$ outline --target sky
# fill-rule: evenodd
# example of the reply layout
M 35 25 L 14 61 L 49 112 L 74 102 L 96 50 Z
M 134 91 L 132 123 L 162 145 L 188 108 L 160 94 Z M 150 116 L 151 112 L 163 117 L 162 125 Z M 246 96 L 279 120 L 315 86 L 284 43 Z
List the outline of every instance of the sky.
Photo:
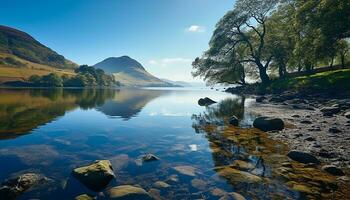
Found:
M 16 28 L 30 34 L 38 41 L 78 64 L 84 64 L 93 65 L 109 57 L 115 57 L 127 55 L 141 62 L 148 72 L 158 77 L 178 81 L 199 81 L 191 76 L 192 67 L 190 63 L 208 49 L 208 43 L 217 22 L 226 12 L 233 8 L 234 0 L 37 0 L 33 1 L 23 0 L 0 0 L 0 24 Z

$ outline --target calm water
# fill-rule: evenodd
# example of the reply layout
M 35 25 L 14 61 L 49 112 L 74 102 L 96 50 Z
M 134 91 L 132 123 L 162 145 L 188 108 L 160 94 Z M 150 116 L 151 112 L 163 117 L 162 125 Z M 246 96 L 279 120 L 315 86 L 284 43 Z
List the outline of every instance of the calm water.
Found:
M 263 166 L 260 157 L 249 154 L 257 149 L 256 143 L 241 143 L 223 135 L 213 134 L 224 128 L 225 120 L 233 114 L 240 117 L 240 127 L 249 127 L 255 117 L 248 111 L 253 99 L 240 97 L 216 91 L 183 89 L 179 90 L 144 89 L 134 90 L 19 90 L 0 89 L 0 181 L 27 172 L 36 172 L 50 178 L 50 182 L 23 194 L 17 199 L 72 199 L 76 196 L 85 193 L 99 195 L 87 189 L 69 174 L 75 167 L 89 164 L 95 160 L 106 159 L 111 161 L 117 177 L 108 187 L 124 184 L 137 184 L 149 191 L 156 181 L 165 181 L 172 186 L 159 194 L 166 199 L 218 199 L 214 191 L 238 192 L 248 199 L 268 199 L 277 197 L 295 199 L 299 197 L 298 193 L 290 190 L 278 180 L 271 180 L 257 184 L 233 181 L 218 175 L 217 167 L 228 165 L 237 159 L 244 159 L 255 166 L 251 173 L 263 177 L 272 177 L 271 168 L 267 160 Z M 159 157 L 160 161 L 141 164 L 138 160 L 142 154 L 152 153 Z M 207 96 L 220 103 L 206 108 L 197 105 L 198 99 Z M 177 166 L 191 166 L 195 171 L 195 176 L 184 176 L 173 168 Z M 268 141 L 267 145 L 272 145 L 273 153 L 281 151 L 279 144 Z M 264 140 L 255 137 L 253 141 L 263 145 Z M 215 131 L 209 130 L 207 125 L 215 125 Z

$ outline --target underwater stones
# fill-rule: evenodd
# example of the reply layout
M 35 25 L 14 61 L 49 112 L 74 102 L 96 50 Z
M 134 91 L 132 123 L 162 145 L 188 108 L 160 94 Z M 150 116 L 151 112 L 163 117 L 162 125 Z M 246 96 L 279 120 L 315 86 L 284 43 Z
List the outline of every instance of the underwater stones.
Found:
M 0 199 L 14 199 L 21 194 L 35 186 L 39 185 L 49 180 L 49 179 L 42 175 L 33 173 L 27 173 L 14 178 L 10 179 L 1 184 L 0 189 Z
M 203 98 L 202 98 L 198 100 L 198 104 L 201 106 L 206 106 L 217 103 L 217 102 L 207 97 Z
M 225 168 L 219 169 L 218 174 L 223 177 L 227 179 L 232 182 L 237 183 L 235 182 L 242 183 L 257 183 L 262 181 L 262 178 L 253 174 L 228 167 L 223 167 Z
M 322 171 L 323 170 L 335 176 L 343 176 L 345 175 L 343 171 L 339 168 L 333 165 L 326 165 L 322 167 Z
M 313 164 L 320 164 L 320 161 L 314 156 L 308 153 L 295 150 L 291 150 L 287 155 L 291 159 L 301 163 L 308 164 L 312 163 Z
M 229 120 L 229 124 L 233 125 L 234 126 L 238 126 L 239 122 L 238 118 L 236 116 L 232 116 Z
M 158 157 L 152 154 L 147 154 L 142 156 L 142 161 L 144 162 L 148 162 L 160 160 Z
M 195 179 L 191 180 L 191 183 L 192 187 L 193 187 L 199 190 L 205 190 L 208 184 L 204 180 L 200 179 Z
M 114 171 L 115 172 L 116 172 L 128 166 L 128 165 L 130 161 L 131 160 L 127 154 L 119 154 L 121 155 L 117 155 L 111 158 L 110 157 L 110 161 L 113 167 Z
M 166 188 L 169 188 L 170 186 L 170 185 L 163 181 L 158 181 L 153 184 L 155 186 L 153 187 L 160 188 L 164 188 L 162 189 Z
M 100 161 L 96 161 L 90 165 L 77 168 L 73 170 L 72 175 L 76 178 L 87 187 L 92 190 L 95 191 L 99 191 L 105 188 L 109 183 L 115 176 L 113 170 L 113 169 L 109 160 L 98 160 Z
M 97 199 L 86 194 L 81 194 L 83 195 L 80 195 L 76 197 L 75 196 L 75 200 L 92 200 Z
M 292 188 L 294 191 L 298 191 L 299 192 L 308 194 L 312 194 L 313 192 L 309 187 L 301 184 L 294 184 Z
M 108 195 L 109 199 L 114 200 L 151 200 L 152 198 L 145 190 L 139 187 L 137 187 L 129 185 L 123 185 L 115 187 L 114 187 L 108 190 Z
M 239 160 L 235 160 L 232 164 L 231 166 L 234 168 L 235 168 L 239 170 L 247 171 L 252 169 L 254 168 L 253 164 L 250 163 L 245 161 Z
M 278 118 L 263 117 L 259 117 L 254 120 L 253 125 L 254 127 L 259 129 L 263 131 L 273 131 L 282 130 L 284 127 L 284 123 L 282 119 Z
M 219 188 L 214 188 L 210 190 L 210 193 L 214 196 L 223 196 L 227 194 L 227 192 Z
M 228 193 L 219 199 L 220 200 L 246 200 L 241 194 L 234 192 L 230 192 L 232 193 Z
M 172 169 L 176 170 L 179 173 L 183 175 L 191 176 L 195 176 L 195 170 L 197 169 L 191 166 L 177 166 Z

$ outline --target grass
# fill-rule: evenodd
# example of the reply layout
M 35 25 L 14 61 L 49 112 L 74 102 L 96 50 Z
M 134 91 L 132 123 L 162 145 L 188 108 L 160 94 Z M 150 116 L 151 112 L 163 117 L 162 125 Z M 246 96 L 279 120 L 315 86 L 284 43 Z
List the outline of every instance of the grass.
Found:
M 273 80 L 267 88 L 266 86 L 266 90 L 272 92 L 279 92 L 288 90 L 298 92 L 306 92 L 333 91 L 331 90 L 338 91 L 350 91 L 350 69 L 342 69 L 340 70 L 330 71 L 318 73 L 311 75 L 302 76 L 285 78 L 283 79 Z
M 41 76 L 46 75 L 50 73 L 55 73 L 61 76 L 65 74 L 69 76 L 73 76 L 75 74 L 73 70 L 66 70 L 60 69 L 45 65 L 31 62 L 17 57 L 17 56 L 12 55 L 3 53 L 0 53 L 0 59 L 3 60 L 6 58 L 10 58 L 19 63 L 21 63 L 21 65 L 16 66 L 5 64 L 7 63 L 0 63 L 0 83 L 10 81 L 23 81 L 28 80 L 28 78 L 32 75 L 37 75 Z

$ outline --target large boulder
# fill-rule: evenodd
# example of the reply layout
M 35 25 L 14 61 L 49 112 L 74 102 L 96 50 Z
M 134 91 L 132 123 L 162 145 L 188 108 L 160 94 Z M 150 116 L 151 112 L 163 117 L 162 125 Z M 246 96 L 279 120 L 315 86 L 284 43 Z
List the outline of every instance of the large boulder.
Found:
M 143 189 L 142 188 L 129 185 L 122 185 L 120 186 L 114 187 L 108 190 L 108 195 L 109 199 L 114 200 L 152 200 L 152 197 Z
M 42 175 L 33 173 L 27 173 L 14 178 L 10 179 L 1 184 L 0 189 L 0 199 L 9 200 L 15 199 L 20 195 L 26 191 L 36 186 L 41 185 L 49 180 L 49 179 Z
M 254 127 L 259 129 L 263 131 L 270 131 L 283 130 L 284 126 L 284 124 L 283 120 L 279 118 L 263 117 L 259 117 L 254 120 L 253 125 Z
M 301 163 L 308 164 L 320 164 L 320 161 L 314 156 L 308 153 L 294 150 L 292 150 L 286 155 L 291 159 Z
M 99 191 L 105 188 L 109 183 L 115 176 L 113 170 L 113 169 L 109 160 L 99 160 L 87 166 L 80 167 L 73 170 L 72 175 L 76 178 L 88 188 L 94 191 Z
M 203 98 L 202 98 L 198 100 L 198 104 L 201 106 L 209 106 L 209 105 L 217 103 L 217 102 L 207 97 Z

